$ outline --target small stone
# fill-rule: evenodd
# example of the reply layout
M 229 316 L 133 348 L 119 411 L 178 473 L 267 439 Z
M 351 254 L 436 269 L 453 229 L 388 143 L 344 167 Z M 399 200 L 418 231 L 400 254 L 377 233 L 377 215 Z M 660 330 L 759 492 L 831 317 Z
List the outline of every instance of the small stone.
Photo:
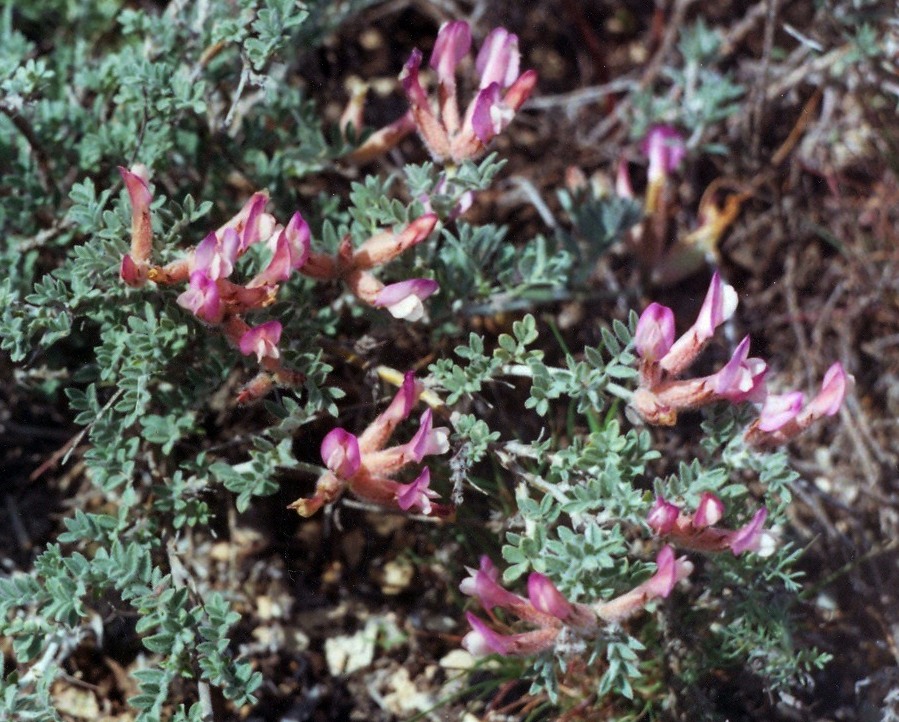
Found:
M 375 643 L 377 638 L 378 626 L 376 620 L 369 620 L 365 627 L 355 634 L 338 636 L 326 640 L 324 646 L 326 660 L 330 673 L 334 676 L 347 675 L 364 668 L 371 664 L 374 658 Z
M 448 669 L 467 670 L 472 668 L 476 662 L 475 658 L 468 652 L 463 649 L 456 649 L 451 651 L 439 660 L 439 666 Z
M 52 694 L 55 706 L 58 712 L 80 719 L 96 720 L 100 714 L 100 710 L 96 697 L 92 691 L 72 686 L 60 685 L 55 686 Z
M 397 595 L 407 590 L 411 584 L 414 577 L 415 570 L 413 565 L 408 561 L 401 559 L 395 559 L 386 563 L 383 568 L 381 578 L 381 588 L 383 593 L 389 595 Z

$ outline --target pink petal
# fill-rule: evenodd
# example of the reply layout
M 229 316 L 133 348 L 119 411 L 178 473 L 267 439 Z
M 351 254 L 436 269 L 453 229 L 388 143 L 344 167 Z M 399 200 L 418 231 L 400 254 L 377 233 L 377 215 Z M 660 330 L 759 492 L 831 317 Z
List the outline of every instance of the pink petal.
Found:
M 779 395 L 769 395 L 766 399 L 761 411 L 757 427 L 762 431 L 769 432 L 778 430 L 797 416 L 802 407 L 804 396 L 802 392 L 797 391 Z
M 652 302 L 642 313 L 638 322 L 634 338 L 636 351 L 639 356 L 649 361 L 655 361 L 661 359 L 670 349 L 674 341 L 675 331 L 675 324 L 673 311 L 668 307 Z
M 660 551 L 656 558 L 657 570 L 653 577 L 641 586 L 642 590 L 651 597 L 667 597 L 670 593 L 678 579 L 678 569 L 671 546 L 665 545 Z
M 361 455 L 357 437 L 344 429 L 338 427 L 329 432 L 324 438 L 321 445 L 321 457 L 326 467 L 338 477 L 344 479 L 352 477 L 358 470 L 361 464 Z
M 224 311 L 217 284 L 201 271 L 196 271 L 190 274 L 189 288 L 178 296 L 175 303 L 191 311 L 199 318 L 211 324 L 215 324 L 221 321 Z
M 493 83 L 497 83 L 503 88 L 507 88 L 515 81 L 519 74 L 520 54 L 518 48 L 518 37 L 500 26 L 489 33 L 477 56 L 476 63 L 476 69 L 480 77 L 479 89 L 483 89 Z
M 289 278 L 292 271 L 290 244 L 285 233 L 281 232 L 277 239 L 273 255 L 268 265 L 247 284 L 248 289 L 263 286 L 273 286 Z
M 680 513 L 680 509 L 675 505 L 667 501 L 662 497 L 658 496 L 647 517 L 647 523 L 654 532 L 658 534 L 663 535 L 670 533 L 674 527 Z
M 415 462 L 419 463 L 426 456 L 446 453 L 450 449 L 448 440 L 449 430 L 444 427 L 433 428 L 433 411 L 429 408 L 422 415 L 419 428 L 415 435 L 407 446 Z
M 728 544 L 734 555 L 738 555 L 746 551 L 757 551 L 762 540 L 763 526 L 767 516 L 767 509 L 763 507 L 757 511 L 752 520 L 743 527 L 733 532 L 729 539 Z
M 255 354 L 259 363 L 266 357 L 275 359 L 279 358 L 279 351 L 277 347 L 282 331 L 282 324 L 278 321 L 274 320 L 262 324 L 245 332 L 239 342 L 239 348 L 242 354 L 247 355 Z
M 419 71 L 423 57 L 421 51 L 415 48 L 407 61 L 400 75 L 400 78 L 404 91 L 412 104 L 416 106 L 426 107 L 428 103 L 427 95 L 421 85 L 419 77 Z
M 713 526 L 719 522 L 724 514 L 724 504 L 717 496 L 709 492 L 704 492 L 702 495 L 692 518 L 692 526 L 698 529 Z
M 495 632 L 474 614 L 467 612 L 466 617 L 472 629 L 462 640 L 462 646 L 475 657 L 485 656 L 492 653 L 507 654 L 511 648 L 508 638 Z
M 717 270 L 713 275 L 710 285 L 694 327 L 700 340 L 704 341 L 710 339 L 718 327 L 732 316 L 736 309 L 738 302 L 738 296 L 732 286 L 723 283 Z
M 744 363 L 748 356 L 750 340 L 746 335 L 736 348 L 727 364 L 714 375 L 715 382 L 714 387 L 716 393 L 721 396 L 748 390 L 747 384 L 747 376 L 744 372 Z
M 528 597 L 532 606 L 539 611 L 564 621 L 573 613 L 573 607 L 551 582 L 549 578 L 537 572 L 529 574 L 528 583 Z
M 241 250 L 245 250 L 252 245 L 261 240 L 261 223 L 260 223 L 264 208 L 267 203 L 268 199 L 266 195 L 262 193 L 255 193 L 250 200 L 246 220 L 241 237 Z
M 396 497 L 398 506 L 405 511 L 417 506 L 424 515 L 430 514 L 432 507 L 430 498 L 436 497 L 437 493 L 429 489 L 430 479 L 430 471 L 426 466 L 417 478 L 409 484 L 401 484 L 397 486 L 397 493 Z
M 649 160 L 649 166 L 648 175 L 650 182 L 664 178 L 678 167 L 686 154 L 686 148 L 682 134 L 671 125 L 656 125 L 651 128 L 641 145 L 641 149 L 647 156 Z
M 464 21 L 445 22 L 439 30 L 429 62 L 430 66 L 436 70 L 439 82 L 450 87 L 455 87 L 455 74 L 457 65 L 468 52 L 471 46 L 471 33 L 468 23 Z
M 831 416 L 837 413 L 850 383 L 850 378 L 845 372 L 841 364 L 837 361 L 829 368 L 824 377 L 820 391 L 809 404 L 804 413 L 816 418 L 823 416 Z
M 290 251 L 290 261 L 292 269 L 297 269 L 304 265 L 310 254 L 310 230 L 308 225 L 299 212 L 295 212 L 291 218 L 287 226 L 282 232 L 288 243 Z
M 411 279 L 388 285 L 379 291 L 374 300 L 373 305 L 377 307 L 386 307 L 393 317 L 415 321 L 420 320 L 424 314 L 424 309 L 422 301 L 438 290 L 439 284 L 434 280 L 420 278 L 422 279 Z
M 503 103 L 501 91 L 499 84 L 494 82 L 479 91 L 475 99 L 471 116 L 471 127 L 475 135 L 485 146 L 497 135 L 508 126 L 514 116 L 514 111 Z
M 476 570 L 468 569 L 470 576 L 461 582 L 459 588 L 462 593 L 476 598 L 485 609 L 491 609 L 495 607 L 510 608 L 519 607 L 527 603 L 523 598 L 504 589 L 498 582 L 499 572 L 486 555 L 481 557 L 480 568 Z

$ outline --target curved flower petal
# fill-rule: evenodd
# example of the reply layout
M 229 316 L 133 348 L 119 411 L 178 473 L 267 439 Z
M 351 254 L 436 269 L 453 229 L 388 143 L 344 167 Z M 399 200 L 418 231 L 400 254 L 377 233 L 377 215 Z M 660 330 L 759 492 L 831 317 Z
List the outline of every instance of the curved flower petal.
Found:
M 326 467 L 339 478 L 344 479 L 350 478 L 359 470 L 361 463 L 361 455 L 357 437 L 344 429 L 338 427 L 329 432 L 324 438 L 321 445 L 321 457 Z
M 192 312 L 199 318 L 211 324 L 219 323 L 222 319 L 224 314 L 224 309 L 216 282 L 209 278 L 203 271 L 196 271 L 190 274 L 189 288 L 177 297 L 176 303 Z
M 497 27 L 488 34 L 477 56 L 476 63 L 476 69 L 480 77 L 479 89 L 483 89 L 493 83 L 497 83 L 503 88 L 507 88 L 512 85 L 519 75 L 520 54 L 518 48 L 518 37 L 501 27 Z
M 767 516 L 767 509 L 762 506 L 748 523 L 739 529 L 733 532 L 729 539 L 728 545 L 735 556 L 747 551 L 756 551 L 759 549 L 763 539 L 763 526 Z
M 425 456 L 443 454 L 449 450 L 449 430 L 444 427 L 433 428 L 433 412 L 429 407 L 422 415 L 419 428 L 415 435 L 407 445 L 408 452 L 416 463 L 420 463 Z
M 471 44 L 471 32 L 468 23 L 464 21 L 445 22 L 439 30 L 429 62 L 430 66 L 436 71 L 439 82 L 449 87 L 455 87 L 455 79 L 456 67 L 469 51 Z
M 686 154 L 686 147 L 683 136 L 675 127 L 668 125 L 655 125 L 648 132 L 641 145 L 641 149 L 649 160 L 648 178 L 651 183 L 665 178 L 679 166 Z
M 837 413 L 849 386 L 851 377 L 848 376 L 840 363 L 836 362 L 829 368 L 824 377 L 820 391 L 809 403 L 803 415 L 808 414 L 815 419 L 825 416 L 831 416 Z
M 650 362 L 660 360 L 670 349 L 674 341 L 675 333 L 675 326 L 674 313 L 670 308 L 654 302 L 644 310 L 639 319 L 634 336 L 635 350 L 640 357 Z
M 680 514 L 680 509 L 675 505 L 667 501 L 662 496 L 657 496 L 654 503 L 647 517 L 647 523 L 654 532 L 661 535 L 667 534 L 673 529 Z
M 804 399 L 803 393 L 799 391 L 778 395 L 769 395 L 766 399 L 760 413 L 758 428 L 762 431 L 768 432 L 778 430 L 797 416 L 802 407 Z
M 430 471 L 426 466 L 416 479 L 409 484 L 401 484 L 397 486 L 396 498 L 398 506 L 405 512 L 417 506 L 425 516 L 431 513 L 432 507 L 430 499 L 439 495 L 429 488 L 430 480 Z
M 723 518 L 724 512 L 724 504 L 717 496 L 709 492 L 704 492 L 701 497 L 691 521 L 693 527 L 698 529 L 715 525 Z
M 422 318 L 425 311 L 422 301 L 438 290 L 439 284 L 431 279 L 410 279 L 392 284 L 386 286 L 378 292 L 372 304 L 377 307 L 385 307 L 395 318 L 416 321 Z
M 528 578 L 528 597 L 532 606 L 539 611 L 557 618 L 563 621 L 573 614 L 574 609 L 570 602 L 564 597 L 547 577 L 534 571 Z
M 255 354 L 259 363 L 265 358 L 278 359 L 280 354 L 277 347 L 282 331 L 282 324 L 276 320 L 272 320 L 246 331 L 241 338 L 238 345 L 242 354 L 247 355 Z

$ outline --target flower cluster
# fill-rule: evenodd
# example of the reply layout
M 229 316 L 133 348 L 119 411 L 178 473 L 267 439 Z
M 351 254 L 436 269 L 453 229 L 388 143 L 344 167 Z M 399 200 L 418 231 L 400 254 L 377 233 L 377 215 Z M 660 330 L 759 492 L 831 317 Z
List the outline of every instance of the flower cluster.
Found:
M 144 166 L 136 166 L 133 170 L 119 169 L 128 191 L 132 212 L 131 250 L 121 259 L 120 278 L 127 284 L 138 288 L 150 281 L 160 285 L 188 284 L 186 290 L 178 296 L 177 303 L 204 323 L 218 327 L 243 355 L 255 355 L 264 372 L 244 388 L 238 399 L 244 403 L 265 393 L 274 381 L 286 385 L 302 384 L 303 376 L 281 366 L 278 346 L 283 325 L 275 319 L 251 328 L 243 318 L 246 313 L 273 304 L 281 284 L 295 271 L 319 280 L 342 280 L 356 297 L 374 307 L 387 309 L 394 317 L 415 321 L 424 315 L 423 301 L 438 289 L 436 281 L 420 278 L 384 285 L 371 270 L 390 261 L 429 236 L 438 221 L 433 212 L 420 216 L 399 232 L 381 231 L 354 248 L 348 235 L 343 239 L 335 257 L 310 251 L 310 228 L 298 211 L 283 227 L 265 209 L 268 193 L 255 192 L 239 212 L 219 229 L 210 233 L 187 255 L 162 267 L 152 263 L 151 195 Z M 267 243 L 270 253 L 269 263 L 246 283 L 240 284 L 230 280 L 239 259 L 256 243 Z
M 654 532 L 679 546 L 699 551 L 717 552 L 729 549 L 735 556 L 750 550 L 766 556 L 774 551 L 774 539 L 770 532 L 766 532 L 763 527 L 768 511 L 763 507 L 758 510 L 749 522 L 739 529 L 731 530 L 715 526 L 724 516 L 724 504 L 717 496 L 709 492 L 704 492 L 693 514 L 687 514 L 680 508 L 658 495 L 647 517 L 647 523 Z
M 318 478 L 313 497 L 297 500 L 289 506 L 305 517 L 311 516 L 324 505 L 334 502 L 347 489 L 362 500 L 407 511 L 417 509 L 424 515 L 447 516 L 452 512 L 451 507 L 431 502 L 438 495 L 429 489 L 430 473 L 426 466 L 411 483 L 403 484 L 392 478 L 409 464 L 420 463 L 426 456 L 444 454 L 449 448 L 447 427 L 433 427 L 433 412 L 429 407 L 421 416 L 418 430 L 408 443 L 384 448 L 398 424 L 408 418 L 423 390 L 410 371 L 405 376 L 401 387 L 389 406 L 358 436 L 342 428 L 335 428 L 326 435 L 321 446 L 321 456 L 327 471 Z
M 457 164 L 464 160 L 477 158 L 484 153 L 487 145 L 510 124 L 515 114 L 529 97 L 536 85 L 537 73 L 531 69 L 519 74 L 520 55 L 517 36 L 500 27 L 495 28 L 486 38 L 475 60 L 475 66 L 478 76 L 478 91 L 462 115 L 459 106 L 456 77 L 458 66 L 468 54 L 472 43 L 470 25 L 463 20 L 444 23 L 439 30 L 429 62 L 437 77 L 437 100 L 433 103 L 421 83 L 420 72 L 423 56 L 420 50 L 415 48 L 399 77 L 411 107 L 408 113 L 395 122 L 377 132 L 347 157 L 351 160 L 364 162 L 391 148 L 413 129 L 417 130 L 436 161 Z M 349 116 L 354 126 L 360 123 L 357 102 Z
M 487 36 L 476 58 L 475 65 L 479 78 L 478 91 L 462 117 L 458 103 L 456 81 L 457 66 L 469 52 L 471 45 L 471 32 L 468 23 L 461 21 L 445 23 L 440 29 L 428 64 L 436 71 L 438 83 L 437 114 L 420 82 L 419 72 L 423 56 L 419 49 L 414 50 L 400 77 L 411 106 L 411 113 L 417 129 L 436 161 L 448 159 L 455 163 L 480 156 L 490 141 L 508 126 L 516 113 L 533 91 L 537 78 L 536 70 L 529 70 L 519 75 L 518 37 L 499 26 Z
M 756 446 L 773 446 L 793 438 L 819 418 L 837 413 L 851 379 L 837 362 L 827 372 L 820 394 L 803 409 L 801 394 L 769 395 L 766 383 L 767 364 L 761 359 L 749 357 L 749 336 L 745 337 L 737 346 L 730 360 L 717 372 L 704 378 L 680 379 L 714 335 L 718 327 L 733 315 L 738 301 L 735 289 L 723 282 L 716 271 L 695 323 L 675 341 L 675 321 L 672 309 L 652 302 L 640 316 L 635 335 L 635 348 L 640 360 L 640 383 L 631 400 L 631 406 L 647 423 L 670 426 L 676 422 L 679 411 L 697 408 L 721 400 L 737 403 L 749 401 L 761 406 L 761 416 L 747 431 L 746 440 Z
M 653 599 L 667 597 L 677 582 L 687 577 L 692 571 L 692 564 L 684 558 L 676 559 L 671 546 L 664 546 L 656 557 L 656 572 L 651 578 L 627 592 L 610 600 L 589 605 L 569 602 L 546 576 L 536 572 L 530 573 L 527 584 L 529 597 L 525 598 L 505 590 L 498 582 L 499 572 L 487 556 L 482 557 L 479 569 L 468 569 L 470 576 L 459 585 L 464 594 L 475 597 L 490 616 L 495 625 L 501 626 L 493 613 L 493 608 L 501 608 L 536 628 L 526 632 L 509 634 L 497 632 L 474 614 L 467 612 L 467 618 L 472 629 L 464 638 L 462 644 L 472 655 L 479 656 L 494 653 L 505 655 L 529 655 L 553 648 L 564 629 L 581 636 L 587 636 L 596 632 L 601 625 L 619 623 L 638 613 Z
M 355 249 L 349 236 L 343 238 L 335 256 L 311 252 L 301 270 L 304 275 L 320 280 L 342 280 L 357 298 L 374 307 L 385 308 L 395 317 L 413 321 L 419 320 L 424 314 L 423 301 L 438 289 L 438 282 L 425 278 L 409 279 L 385 286 L 372 272 L 373 268 L 384 265 L 427 238 L 436 226 L 438 219 L 434 213 L 427 213 L 414 220 L 400 232 L 384 231 L 372 236 Z
M 280 226 L 272 215 L 264 211 L 269 196 L 263 192 L 254 193 L 237 214 L 220 228 L 210 233 L 186 256 L 165 266 L 152 264 L 152 227 L 150 213 L 151 195 L 143 165 L 130 170 L 119 168 L 130 198 L 132 213 L 131 251 L 122 258 L 119 277 L 128 285 L 139 287 L 150 281 L 161 285 L 188 284 L 186 290 L 178 296 L 177 303 L 207 324 L 219 327 L 230 341 L 245 355 L 255 355 L 264 372 L 261 376 L 241 392 L 240 401 L 247 401 L 259 391 L 276 382 L 293 386 L 302 382 L 302 376 L 281 366 L 278 345 L 282 330 L 281 323 L 274 319 L 251 328 L 242 317 L 248 312 L 267 307 L 273 303 L 281 283 L 304 264 L 309 254 L 309 228 L 298 211 L 284 227 Z M 269 263 L 245 284 L 239 284 L 229 280 L 238 260 L 252 245 L 267 242 L 271 255 Z

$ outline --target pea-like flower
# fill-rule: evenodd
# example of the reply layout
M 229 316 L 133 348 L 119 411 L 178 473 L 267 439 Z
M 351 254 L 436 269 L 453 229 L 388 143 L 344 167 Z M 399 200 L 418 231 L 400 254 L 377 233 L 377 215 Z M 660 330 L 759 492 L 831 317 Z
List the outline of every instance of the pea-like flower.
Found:
M 510 124 L 515 114 L 531 94 L 536 84 L 537 74 L 533 69 L 519 74 L 520 55 L 517 36 L 500 27 L 496 28 L 487 36 L 475 62 L 478 79 L 478 91 L 463 115 L 460 111 L 457 93 L 456 75 L 458 66 L 469 52 L 472 39 L 469 25 L 464 20 L 446 23 L 440 28 L 429 63 L 436 72 L 438 84 L 436 110 L 421 83 L 420 70 L 424 55 L 416 48 L 406 64 L 400 77 L 411 106 L 411 115 L 417 129 L 435 160 L 456 163 L 482 155 L 490 141 Z
M 760 417 L 752 423 L 745 433 L 746 442 L 761 449 L 784 444 L 796 437 L 819 419 L 836 414 L 854 381 L 853 377 L 847 374 L 840 363 L 836 362 L 826 372 L 819 392 L 809 403 L 803 406 L 804 395 L 800 392 L 791 392 L 781 395 L 769 395 L 761 409 Z
M 545 575 L 534 572 L 528 576 L 526 598 L 508 591 L 499 584 L 499 571 L 485 555 L 478 569 L 468 569 L 470 575 L 459 585 L 462 593 L 475 597 L 497 624 L 492 609 L 500 607 L 535 629 L 516 633 L 498 632 L 473 613 L 466 613 L 471 629 L 461 643 L 472 655 L 479 656 L 494 653 L 509 656 L 528 656 L 554 648 L 563 629 L 584 637 L 595 634 L 602 625 L 622 622 L 640 612 L 652 599 L 668 597 L 678 581 L 687 577 L 692 571 L 692 564 L 685 558 L 676 559 L 671 546 L 664 546 L 656 557 L 656 572 L 652 577 L 624 594 L 609 600 L 597 602 L 592 605 L 570 602 Z
M 335 501 L 346 489 L 362 500 L 407 511 L 415 509 L 426 515 L 447 516 L 452 512 L 452 507 L 431 502 L 437 495 L 430 487 L 430 471 L 425 467 L 412 482 L 404 484 L 392 478 L 409 465 L 421 463 L 425 457 L 447 453 L 449 430 L 444 427 L 434 427 L 432 409 L 426 409 L 420 418 L 419 429 L 407 443 L 384 448 L 396 426 L 410 415 L 422 391 L 411 372 L 405 375 L 402 386 L 387 409 L 381 414 L 358 436 L 342 428 L 335 428 L 326 435 L 321 446 L 321 456 L 327 471 L 319 477 L 313 497 L 297 500 L 289 506 L 303 516 L 310 516 L 324 505 Z
M 675 320 L 672 310 L 657 303 L 650 304 L 641 315 L 635 333 L 635 349 L 640 359 L 640 384 L 630 404 L 644 420 L 651 424 L 674 425 L 679 411 L 696 408 L 721 400 L 737 403 L 745 401 L 763 401 L 766 393 L 764 380 L 768 368 L 763 360 L 749 357 L 749 337 L 744 338 L 736 348 L 727 364 L 712 375 L 690 379 L 676 378 L 691 365 L 715 334 L 717 328 L 734 314 L 737 304 L 737 295 L 732 287 L 724 283 L 716 271 L 695 323 L 682 336 L 675 340 Z
M 694 512 L 690 514 L 658 495 L 647 517 L 647 523 L 654 532 L 677 546 L 705 552 L 717 552 L 730 550 L 735 556 L 751 550 L 765 557 L 773 553 L 776 544 L 774 535 L 763 528 L 768 513 L 765 507 L 760 508 L 746 524 L 736 529 L 728 529 L 716 526 L 724 515 L 725 507 L 720 498 L 710 492 L 704 492 Z

